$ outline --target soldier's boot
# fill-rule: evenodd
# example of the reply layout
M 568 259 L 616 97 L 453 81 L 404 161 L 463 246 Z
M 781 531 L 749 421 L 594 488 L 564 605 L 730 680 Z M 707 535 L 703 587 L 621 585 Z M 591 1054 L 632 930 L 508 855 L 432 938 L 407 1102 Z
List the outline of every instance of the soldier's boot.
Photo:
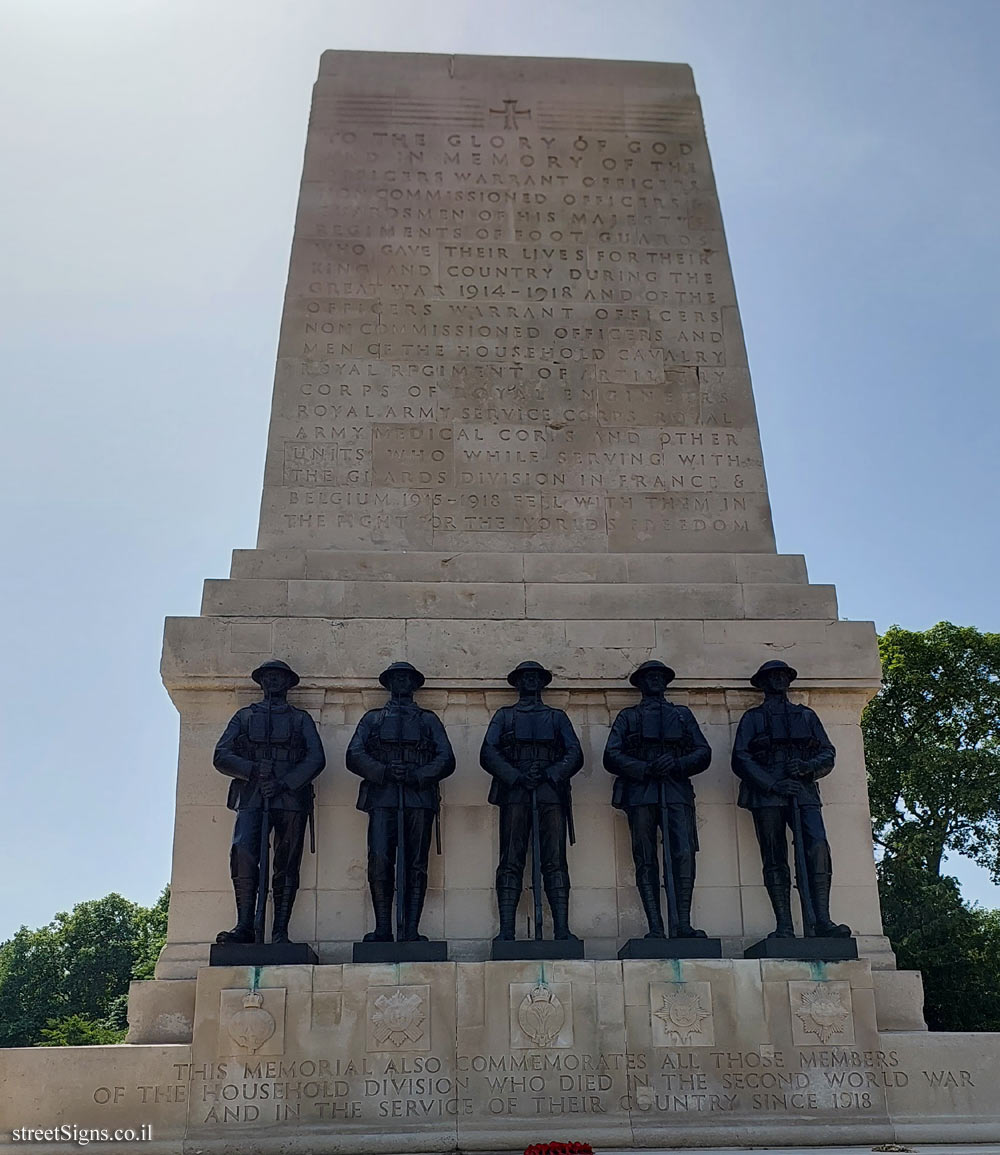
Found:
M 851 937 L 852 931 L 848 925 L 835 923 L 831 918 L 829 908 L 831 880 L 831 872 L 814 874 L 810 880 L 816 921 L 814 925 L 814 935 L 821 937 Z
M 764 883 L 772 905 L 776 920 L 776 928 L 766 937 L 771 938 L 794 938 L 795 934 L 791 913 L 791 882 L 788 868 L 764 872 Z
M 568 889 L 554 889 L 545 888 L 552 915 L 554 940 L 563 941 L 580 942 L 579 938 L 569 930 L 568 919 L 569 893 Z
M 498 933 L 493 941 L 515 941 L 515 928 L 516 911 L 520 898 L 520 890 L 512 888 L 497 888 L 497 898 L 500 924 Z
M 290 941 L 288 933 L 288 926 L 298 887 L 284 887 L 273 892 L 273 916 L 271 934 L 271 943 L 286 943 Z
M 254 943 L 254 920 L 256 901 L 257 884 L 255 879 L 238 877 L 232 880 L 235 895 L 237 911 L 237 923 L 231 930 L 219 932 L 215 941 L 220 944 L 235 943 Z
M 675 894 L 677 906 L 676 919 L 676 936 L 682 938 L 707 938 L 705 931 L 692 927 L 690 920 L 694 883 L 693 875 L 677 872 L 675 876 Z
M 419 880 L 411 879 L 406 900 L 404 916 L 404 928 L 402 941 L 413 942 L 422 942 L 427 941 L 427 936 L 421 935 L 418 928 L 427 889 L 427 880 L 424 878 Z
M 649 929 L 645 937 L 651 939 L 664 939 L 666 935 L 664 927 L 660 903 L 660 889 L 656 883 L 637 883 L 637 887 Z
M 363 942 L 393 942 L 392 915 L 393 883 L 371 882 L 370 887 L 372 901 L 376 922 L 375 930 L 364 935 Z

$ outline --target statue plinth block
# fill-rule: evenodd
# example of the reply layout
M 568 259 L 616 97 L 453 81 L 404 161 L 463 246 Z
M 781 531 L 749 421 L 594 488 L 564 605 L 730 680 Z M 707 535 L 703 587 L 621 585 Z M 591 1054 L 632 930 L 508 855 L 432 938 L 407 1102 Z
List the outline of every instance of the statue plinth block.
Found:
M 319 960 L 315 952 L 307 943 L 217 943 L 211 945 L 209 958 L 210 966 L 271 966 L 294 965 L 317 965 Z
M 719 959 L 723 957 L 721 940 L 717 938 L 682 938 L 650 939 L 643 937 L 630 939 L 619 949 L 617 957 L 621 959 L 670 959 L 674 958 L 695 959 Z
M 518 941 L 493 941 L 491 951 L 491 959 L 495 961 L 521 961 L 574 959 L 583 959 L 585 949 L 583 940 L 522 940 Z
M 858 959 L 857 941 L 853 938 L 815 937 L 807 938 L 765 938 L 747 948 L 744 952 L 744 957 L 748 959 L 791 959 L 811 961 L 840 961 Z
M 428 941 L 394 942 L 356 942 L 353 946 L 353 963 L 440 962 L 448 961 L 448 945 L 446 941 Z
M 201 967 L 197 972 L 191 1044 L 0 1049 L 0 1153 L 22 1155 L 26 1128 L 152 1128 L 153 1140 L 138 1144 L 143 1155 L 169 1155 L 196 1150 L 211 1155 L 286 1155 L 307 1152 L 355 1152 L 359 1155 L 521 1152 L 531 1144 L 580 1137 L 607 1153 L 711 1148 L 870 1147 L 892 1141 L 911 1145 L 993 1143 L 1000 1139 L 1000 1107 L 995 1091 L 1000 1034 L 880 1030 L 870 962 L 862 959 L 821 968 L 802 960 L 581 960 L 545 964 L 522 959 L 508 962 L 452 962 L 395 966 L 346 963 L 264 969 Z M 34 1155 L 65 1155 L 66 1142 L 32 1144 Z M 915 1002 L 898 1024 L 919 1011 L 918 983 L 896 993 Z M 762 1100 L 761 1082 L 798 1088 Z

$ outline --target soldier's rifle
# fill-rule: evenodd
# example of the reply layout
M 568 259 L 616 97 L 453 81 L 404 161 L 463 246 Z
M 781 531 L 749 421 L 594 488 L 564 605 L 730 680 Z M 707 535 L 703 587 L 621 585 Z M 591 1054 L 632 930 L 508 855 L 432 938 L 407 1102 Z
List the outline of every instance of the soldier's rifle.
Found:
M 261 792 L 262 810 L 258 865 L 258 886 L 254 925 L 254 942 L 260 944 L 264 943 L 267 897 L 269 885 L 270 861 L 269 847 L 270 839 L 270 799 L 262 789 L 264 781 L 273 777 L 273 750 L 271 746 L 272 726 L 272 706 L 270 696 L 266 697 L 267 717 L 266 770 L 258 768 L 259 788 Z
M 669 813 L 666 795 L 666 782 L 661 778 L 658 784 L 660 809 L 661 841 L 664 882 L 667 910 L 667 936 L 671 939 L 677 937 L 677 910 L 676 881 L 674 876 L 669 825 Z
M 669 810 L 666 795 L 666 781 L 661 777 L 658 781 L 658 791 L 660 815 L 662 859 L 664 888 L 666 897 L 667 915 L 667 936 L 672 939 L 677 937 L 677 911 L 676 880 L 674 875 L 669 825 Z M 678 751 L 666 743 L 660 741 L 655 743 L 653 762 L 666 755 L 677 759 Z
M 534 936 L 536 940 L 541 940 L 543 936 L 543 923 L 540 834 L 537 792 L 537 786 L 532 786 L 530 790 L 531 798 L 532 844 L 532 885 L 534 904 Z
M 796 886 L 799 893 L 804 937 L 814 937 L 816 919 L 804 843 L 800 800 L 797 793 L 791 795 L 791 807 L 794 860 L 795 864 Z M 776 764 L 779 779 L 790 778 L 798 782 L 803 781 L 797 767 L 791 764 L 800 762 L 798 756 L 788 743 L 777 741 L 767 735 L 764 743 Z
M 397 790 L 395 867 L 396 937 L 397 942 L 403 941 L 405 920 L 406 862 L 405 799 L 404 793 L 405 783 L 406 763 L 403 759 L 404 779 L 396 781 Z M 398 714 L 390 714 L 387 706 L 382 712 L 382 727 L 386 726 L 388 720 L 394 724 L 395 733 L 393 737 L 397 740 L 392 744 L 399 746 L 404 724 Z M 399 763 L 397 754 L 397 761 L 390 764 L 394 774 Z
M 805 937 L 812 937 L 815 933 L 816 919 L 803 840 L 802 820 L 800 802 L 797 795 L 792 795 L 793 844 L 795 857 L 796 884 L 799 891 Z
M 406 877 L 405 864 L 406 847 L 405 824 L 404 789 L 404 782 L 397 782 L 397 834 L 396 857 L 396 938 L 398 943 L 403 940 Z

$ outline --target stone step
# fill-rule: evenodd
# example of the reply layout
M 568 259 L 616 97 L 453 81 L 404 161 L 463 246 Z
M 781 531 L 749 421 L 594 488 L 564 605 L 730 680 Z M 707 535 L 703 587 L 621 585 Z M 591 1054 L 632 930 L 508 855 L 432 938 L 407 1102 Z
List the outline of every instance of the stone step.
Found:
M 248 673 L 266 657 L 288 660 L 304 678 L 301 693 L 325 680 L 377 687 L 376 674 L 394 660 L 410 660 L 426 673 L 429 684 L 457 688 L 482 685 L 504 688 L 504 674 L 529 655 L 544 662 L 557 674 L 556 688 L 579 684 L 624 686 L 627 674 L 648 657 L 659 657 L 677 669 L 679 685 L 747 687 L 747 678 L 765 659 L 781 658 L 799 670 L 799 689 L 815 681 L 850 686 L 867 695 L 878 688 L 881 670 L 872 622 L 821 620 L 492 620 L 298 617 L 264 616 L 257 618 L 188 617 L 167 619 L 161 672 L 168 689 L 241 686 L 253 690 Z
M 363 580 L 433 582 L 557 582 L 580 583 L 655 582 L 690 583 L 807 583 L 805 560 L 801 555 L 756 554 L 492 553 L 467 553 L 311 550 L 289 549 L 285 550 L 234 550 L 230 577 L 248 579 Z
M 632 582 L 628 583 L 534 582 L 459 582 L 224 579 L 205 581 L 202 610 L 204 616 L 273 616 L 351 618 L 439 618 L 493 620 L 542 619 L 666 619 L 671 620 L 740 619 L 837 619 L 838 613 L 834 586 L 785 583 Z

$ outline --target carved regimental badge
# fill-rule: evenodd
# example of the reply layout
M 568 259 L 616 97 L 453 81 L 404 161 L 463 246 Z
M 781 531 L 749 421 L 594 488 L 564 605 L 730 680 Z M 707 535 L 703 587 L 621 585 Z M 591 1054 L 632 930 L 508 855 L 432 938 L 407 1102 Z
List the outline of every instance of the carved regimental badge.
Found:
M 255 990 L 229 989 L 220 992 L 219 1030 L 218 1041 L 220 1055 L 281 1055 L 284 1050 L 284 1028 L 285 988 L 261 988 Z
M 511 983 L 510 991 L 511 1048 L 566 1048 L 573 1046 L 572 989 L 570 983 Z
M 711 986 L 709 982 L 650 983 L 650 999 L 652 1038 L 653 1045 L 662 1047 L 685 1046 L 710 1046 L 715 1044 Z
M 426 1050 L 430 1048 L 429 1024 L 429 986 L 422 985 L 391 988 L 368 988 L 368 1035 L 367 1050 Z
M 792 1014 L 793 1044 L 807 1046 L 826 1045 L 833 1041 L 840 1043 L 851 1043 L 855 1042 L 850 985 L 847 981 L 811 982 L 789 981 L 789 995 Z

